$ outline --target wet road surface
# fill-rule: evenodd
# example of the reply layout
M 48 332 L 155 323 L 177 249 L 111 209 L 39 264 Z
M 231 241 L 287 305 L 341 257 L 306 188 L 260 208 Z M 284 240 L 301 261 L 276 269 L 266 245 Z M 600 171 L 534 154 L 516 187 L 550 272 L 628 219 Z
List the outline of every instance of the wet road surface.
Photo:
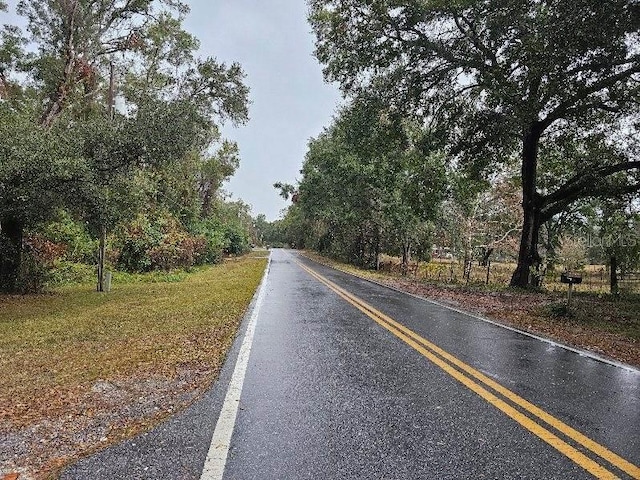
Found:
M 226 479 L 339 479 L 343 478 L 428 479 L 521 479 L 640 478 L 640 372 L 603 362 L 414 297 L 394 291 L 320 265 L 290 251 L 274 250 L 261 306 L 255 317 L 255 330 L 224 473 Z M 216 384 L 199 403 L 153 431 L 81 461 L 66 472 L 63 478 L 200 478 L 211 439 L 241 344 L 240 335 Z

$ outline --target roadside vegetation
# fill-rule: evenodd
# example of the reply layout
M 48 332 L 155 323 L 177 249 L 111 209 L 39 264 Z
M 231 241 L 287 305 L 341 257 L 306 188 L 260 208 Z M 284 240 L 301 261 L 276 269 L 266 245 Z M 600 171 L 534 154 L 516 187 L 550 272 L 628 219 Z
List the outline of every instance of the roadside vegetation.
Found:
M 46 478 L 72 459 L 148 427 L 193 401 L 215 378 L 264 269 L 265 260 L 246 256 L 259 241 L 248 204 L 230 198 L 222 187 L 240 165 L 239 146 L 220 135 L 222 124 L 242 125 L 248 121 L 249 92 L 241 65 L 199 56 L 199 41 L 182 26 L 189 9 L 187 2 L 158 0 L 22 0 L 8 4 L 0 0 L 0 15 L 12 7 L 24 26 L 0 25 L 0 477 L 17 471 L 21 478 Z
M 559 339 L 576 326 L 594 339 L 569 342 L 598 349 L 598 337 L 607 333 L 629 340 L 630 356 L 602 347 L 617 359 L 638 359 L 636 306 L 640 292 L 640 173 L 639 18 L 637 4 L 628 0 L 606 2 L 584 0 L 577 11 L 575 2 L 504 2 L 493 0 L 470 2 L 411 2 L 363 4 L 354 0 L 311 0 L 309 20 L 316 37 L 316 53 L 327 81 L 337 82 L 343 93 L 343 105 L 321 134 L 310 141 L 298 184 L 277 183 L 273 186 L 292 203 L 283 218 L 270 227 L 283 244 L 312 251 L 383 279 L 414 285 L 438 298 L 449 295 L 472 311 L 492 297 L 505 300 L 499 316 L 507 319 L 510 308 L 520 325 L 540 324 L 538 331 L 557 331 Z M 574 312 L 563 310 L 560 299 L 568 287 L 560 282 L 562 272 L 581 278 Z
M 72 459 L 148 428 L 167 416 L 185 407 L 207 389 L 218 374 L 245 311 L 264 272 L 266 255 L 259 252 L 253 256 L 231 258 L 216 266 L 201 267 L 189 273 L 151 274 L 122 277 L 108 294 L 96 295 L 92 283 L 67 285 L 45 295 L 11 296 L 0 299 L 0 433 L 3 455 L 0 464 L 0 474 L 17 471 L 44 478 Z
M 156 0 L 130 1 L 84 0 L 60 1 L 17 1 L 16 13 L 24 19 L 25 30 L 6 24 L 0 30 L 0 292 L 11 294 L 37 292 L 70 281 L 84 280 L 91 269 L 99 292 L 104 290 L 105 272 L 114 270 L 130 272 L 166 271 L 220 262 L 223 256 L 246 253 L 255 241 L 249 207 L 240 200 L 231 201 L 221 187 L 239 167 L 240 155 L 237 145 L 220 135 L 222 123 L 243 124 L 248 120 L 248 91 L 241 66 L 198 56 L 199 41 L 181 25 L 190 8 L 185 2 Z M 8 10 L 5 2 L 0 2 L 0 11 Z

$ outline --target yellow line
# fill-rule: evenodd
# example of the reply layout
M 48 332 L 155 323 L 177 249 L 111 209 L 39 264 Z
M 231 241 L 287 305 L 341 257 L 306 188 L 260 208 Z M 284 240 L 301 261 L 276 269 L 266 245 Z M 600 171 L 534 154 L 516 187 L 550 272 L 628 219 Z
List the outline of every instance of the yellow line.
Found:
M 296 262 L 307 272 L 386 329 L 411 346 L 463 384 L 543 440 L 548 443 L 598 478 L 617 478 L 615 475 L 509 405 L 435 355 L 434 352 L 521 407 L 539 418 L 580 444 L 635 478 L 640 480 L 640 469 L 636 466 L 557 419 L 504 387 L 394 320 L 301 263 Z

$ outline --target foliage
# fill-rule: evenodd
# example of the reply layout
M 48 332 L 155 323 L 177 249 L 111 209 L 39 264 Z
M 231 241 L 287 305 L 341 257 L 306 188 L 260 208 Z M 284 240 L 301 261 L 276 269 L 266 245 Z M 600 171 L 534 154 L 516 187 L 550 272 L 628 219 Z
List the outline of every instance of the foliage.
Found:
M 204 254 L 206 249 L 206 239 L 203 237 L 196 237 L 183 233 L 171 232 L 163 236 L 158 246 L 150 248 L 147 252 L 152 269 L 168 270 L 187 267 L 201 263 L 201 258 Z
M 541 265 L 537 247 L 541 225 L 584 197 L 614 197 L 639 190 L 638 172 L 640 165 L 633 154 L 637 144 L 638 87 L 640 14 L 634 0 L 617 0 L 603 3 L 597 0 L 561 1 L 549 3 L 488 0 L 473 2 L 361 2 L 357 0 L 311 0 L 310 21 L 317 36 L 316 55 L 325 66 L 326 79 L 339 82 L 344 92 L 352 96 L 372 92 L 400 111 L 414 112 L 445 134 L 449 151 L 467 171 L 475 175 L 490 173 L 500 164 L 518 159 L 523 199 L 523 222 L 517 268 L 511 284 L 522 287 L 536 280 L 529 275 Z M 552 176 L 556 183 L 547 187 L 541 176 L 554 170 L 562 172 Z
M 302 171 L 303 176 L 295 198 L 296 202 L 284 220 L 290 243 L 298 247 L 311 246 L 342 259 L 364 266 L 376 267 L 380 253 L 384 250 L 391 251 L 403 250 L 407 259 L 412 249 L 425 250 L 423 243 L 429 243 L 425 222 L 433 219 L 444 194 L 446 182 L 442 156 L 437 149 L 437 143 L 429 133 L 387 107 L 376 98 L 363 96 L 344 108 L 331 126 L 317 138 L 311 141 Z M 284 194 L 292 193 L 289 185 L 279 185 Z
M 228 225 L 225 229 L 225 244 L 224 253 L 231 255 L 240 255 L 246 253 L 250 250 L 249 239 L 246 231 L 238 225 Z
M 201 238 L 203 238 L 205 243 L 203 252 L 200 258 L 202 264 L 211 264 L 220 263 L 223 258 L 224 249 L 226 248 L 226 242 L 224 226 L 216 219 L 209 218 L 200 222 L 192 229 L 192 233 Z
M 95 259 L 95 255 L 97 248 L 96 243 L 91 237 L 84 223 L 74 220 L 67 210 L 59 210 L 54 220 L 39 229 L 43 237 L 52 242 L 64 245 L 65 249 L 62 257 L 66 262 L 85 263 L 93 263 Z
M 604 256 L 605 263 L 609 263 L 611 257 L 616 257 L 616 263 L 622 273 L 634 272 L 640 269 L 640 213 L 634 202 L 623 202 L 601 202 L 599 206 L 602 210 L 599 218 L 590 224 L 595 227 L 590 239 L 595 255 Z
M 170 213 L 178 224 L 164 232 L 161 227 L 139 225 L 131 231 L 137 236 L 128 240 L 118 239 L 125 266 L 134 270 L 163 269 L 220 260 L 222 250 L 233 243 L 235 252 L 245 250 L 240 238 L 250 233 L 247 224 L 217 219 L 216 229 L 202 228 L 201 224 L 213 219 L 212 204 L 222 200 L 221 185 L 239 166 L 238 146 L 220 137 L 219 122 L 245 123 L 248 118 L 248 92 L 241 67 L 235 63 L 228 66 L 211 58 L 197 58 L 198 40 L 183 29 L 182 22 L 189 8 L 183 2 L 162 0 L 69 0 L 19 1 L 17 11 L 25 19 L 28 38 L 16 26 L 5 26 L 0 32 L 0 180 L 0 228 L 4 255 L 0 260 L 0 291 L 15 291 L 23 257 L 23 232 L 40 228 L 50 240 L 67 244 L 66 261 L 93 261 L 97 242 L 87 239 L 132 223 L 145 208 Z M 114 113 L 111 107 L 116 94 L 126 100 L 126 109 Z M 22 51 L 28 42 L 33 46 L 28 55 Z
M 249 251 L 249 232 L 241 222 L 222 221 L 212 218 L 199 222 L 189 231 L 168 211 L 158 211 L 151 214 L 139 214 L 135 219 L 121 227 L 113 236 L 111 248 L 114 253 L 116 266 L 130 272 L 146 272 L 154 270 L 169 270 L 179 268 L 186 268 L 207 263 L 219 263 L 222 259 L 223 254 L 232 255 L 240 255 Z M 223 203 L 219 208 L 235 208 Z
M 565 270 L 575 272 L 583 268 L 587 263 L 587 248 L 582 240 L 566 236 L 561 238 L 560 243 L 560 247 L 558 253 L 558 260 Z
M 49 284 L 53 287 L 70 284 L 89 284 L 95 281 L 95 266 L 66 260 L 59 260 L 55 262 L 53 267 L 49 273 Z
M 73 187 L 77 179 L 84 178 L 87 172 L 79 158 L 77 146 L 66 128 L 60 127 L 44 130 L 33 123 L 32 111 L 26 110 L 16 110 L 5 103 L 0 103 L 0 176 L 0 214 L 3 220 L 11 218 L 19 219 L 23 227 L 34 226 L 38 223 L 51 217 L 58 207 L 73 200 Z
M 165 270 L 190 267 L 201 263 L 207 252 L 207 238 L 201 235 L 196 236 L 188 233 L 173 216 L 165 212 L 158 212 L 153 215 L 140 214 L 131 222 L 123 226 L 114 239 L 114 249 L 118 252 L 116 265 L 125 270 L 135 272 L 144 272 L 158 269 Z

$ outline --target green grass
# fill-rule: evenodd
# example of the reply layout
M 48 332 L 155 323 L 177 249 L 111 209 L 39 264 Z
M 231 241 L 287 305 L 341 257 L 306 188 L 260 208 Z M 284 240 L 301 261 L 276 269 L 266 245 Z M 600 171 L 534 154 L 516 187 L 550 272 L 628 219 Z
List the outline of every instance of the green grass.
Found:
M 562 296 L 562 300 L 552 303 L 540 308 L 538 313 L 543 317 L 560 321 L 567 320 L 583 327 L 590 328 L 597 332 L 604 332 L 617 334 L 636 342 L 640 341 L 640 295 L 634 294 L 622 295 L 618 297 L 607 294 L 598 295 L 587 293 L 577 293 L 574 298 L 571 309 L 567 309 L 566 297 Z
M 98 379 L 118 378 L 150 372 L 170 376 L 180 367 L 188 366 L 213 372 L 218 370 L 232 341 L 240 320 L 252 297 L 264 271 L 267 260 L 248 256 L 231 260 L 216 266 L 199 269 L 192 273 L 152 274 L 145 276 L 115 275 L 110 294 L 97 294 L 92 284 L 68 285 L 46 295 L 0 297 L 0 420 L 8 420 L 15 425 L 24 425 L 36 418 L 50 414 L 46 399 L 54 400 L 76 391 L 85 390 Z

